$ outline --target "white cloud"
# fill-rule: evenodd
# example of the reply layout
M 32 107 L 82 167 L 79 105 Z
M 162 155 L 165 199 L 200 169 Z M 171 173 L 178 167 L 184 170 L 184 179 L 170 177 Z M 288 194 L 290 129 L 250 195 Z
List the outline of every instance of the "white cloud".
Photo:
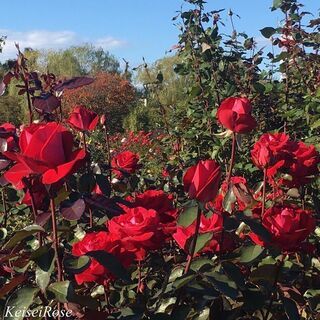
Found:
M 0 36 L 7 36 L 2 54 L 0 54 L 0 60 L 4 61 L 4 60 L 15 57 L 17 52 L 15 47 L 15 43 L 18 43 L 21 49 L 28 47 L 35 49 L 62 49 L 74 45 L 79 45 L 88 42 L 92 42 L 96 46 L 108 50 L 118 48 L 126 45 L 126 41 L 109 36 L 101 38 L 88 40 L 72 31 L 59 31 L 37 30 L 26 31 L 24 32 L 5 29 L 0 29 Z
M 125 46 L 127 43 L 128 42 L 118 39 L 108 36 L 109 37 L 99 38 L 96 40 L 95 40 L 93 44 L 98 47 L 102 47 L 103 49 L 108 50 Z

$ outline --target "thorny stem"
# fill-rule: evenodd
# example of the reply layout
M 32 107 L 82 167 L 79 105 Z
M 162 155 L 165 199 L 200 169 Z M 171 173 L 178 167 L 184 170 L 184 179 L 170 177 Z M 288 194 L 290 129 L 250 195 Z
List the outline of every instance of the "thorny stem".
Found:
M 58 251 L 59 249 L 59 241 L 57 229 L 56 215 L 55 212 L 55 205 L 54 198 L 51 198 L 50 200 L 51 214 L 52 221 L 53 237 L 54 248 L 56 253 L 56 262 L 58 274 L 58 281 L 62 281 L 62 269 Z
M 275 291 L 279 277 L 286 255 L 284 254 L 282 254 L 281 260 L 277 261 L 277 267 L 273 284 L 272 289 L 270 295 L 270 301 L 268 306 L 267 311 L 263 319 L 266 320 L 267 320 L 271 311 L 272 306 L 275 296 Z
M 2 198 L 3 208 L 4 216 L 3 225 L 5 229 L 7 225 L 7 223 L 8 215 L 6 201 L 5 196 L 5 192 L 3 188 L 1 192 L 2 194 Z
M 229 170 L 227 176 L 227 180 L 226 180 L 228 187 L 231 179 L 232 173 L 232 172 L 235 160 L 236 148 L 236 133 L 233 133 L 232 138 L 232 147 L 230 163 Z
M 110 145 L 110 141 L 108 129 L 106 125 L 106 124 L 104 125 L 105 131 L 105 135 L 107 151 L 108 160 L 109 174 L 109 178 L 110 184 L 112 179 L 111 172 L 111 156 Z
M 32 108 L 31 99 L 29 91 L 29 87 L 28 80 L 26 79 L 24 80 L 25 84 L 25 88 L 27 96 L 27 101 L 29 117 L 29 123 L 30 125 L 33 121 L 33 117 Z
M 57 225 L 55 211 L 55 205 L 54 198 L 51 198 L 50 201 L 51 213 L 52 221 L 53 237 L 54 247 L 56 256 L 57 274 L 57 279 L 58 281 L 62 281 L 62 268 L 58 250 L 59 248 L 59 240 L 57 230 Z M 60 316 L 61 304 L 59 303 L 57 304 L 58 314 L 58 320 L 60 320 Z
M 189 272 L 191 265 L 191 263 L 195 253 L 196 245 L 199 231 L 201 218 L 201 209 L 198 207 L 195 230 L 192 242 L 191 243 L 191 249 L 190 247 L 187 263 L 184 272 L 184 274 L 187 274 Z
M 33 192 L 32 191 L 31 187 L 28 187 L 29 192 L 31 200 L 31 204 L 34 218 L 34 222 L 36 222 L 37 212 L 38 212 L 37 209 L 35 201 Z M 40 231 L 38 234 L 39 246 L 41 247 L 43 242 L 42 235 Z

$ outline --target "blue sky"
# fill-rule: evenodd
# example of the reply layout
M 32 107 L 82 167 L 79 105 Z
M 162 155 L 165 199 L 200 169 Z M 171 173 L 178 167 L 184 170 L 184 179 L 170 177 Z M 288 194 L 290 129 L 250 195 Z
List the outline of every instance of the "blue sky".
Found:
M 73 45 L 89 42 L 108 50 L 120 59 L 124 58 L 129 61 L 132 68 L 140 63 L 143 56 L 150 62 L 162 57 L 177 42 L 178 31 L 171 19 L 184 2 L 180 0 L 58 0 L 51 1 L 35 0 L 22 4 L 22 0 L 12 0 L 1 3 L 1 14 L 0 33 L 8 36 L 7 45 L 0 57 L 0 61 L 14 56 L 14 42 L 18 41 L 21 47 L 29 46 L 36 49 L 63 48 Z M 236 28 L 239 32 L 246 31 L 249 35 L 257 37 L 258 42 L 264 43 L 259 32 L 262 27 L 278 25 L 280 18 L 279 14 L 270 12 L 269 8 L 273 0 L 207 0 L 207 8 L 211 10 L 215 9 L 230 8 L 242 18 L 234 17 Z M 306 5 L 305 9 L 316 14 L 320 5 L 318 0 L 304 0 Z M 223 14 L 223 21 L 227 24 L 226 29 L 230 30 L 230 23 L 226 14 Z

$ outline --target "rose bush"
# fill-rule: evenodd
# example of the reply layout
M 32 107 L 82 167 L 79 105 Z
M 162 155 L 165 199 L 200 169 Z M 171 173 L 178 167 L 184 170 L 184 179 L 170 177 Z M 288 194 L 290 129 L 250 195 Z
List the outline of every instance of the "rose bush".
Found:
M 66 119 L 63 95 L 71 89 L 96 85 L 91 77 L 77 77 L 63 81 L 50 74 L 42 74 L 28 70 L 28 61 L 18 47 L 18 57 L 4 76 L 1 91 L 16 84 L 20 95 L 26 98 L 29 122 L 19 128 L 7 123 L 0 126 L 1 153 L 0 258 L 0 313 L 8 307 L 38 310 L 50 305 L 54 311 L 71 310 L 73 319 L 209 320 L 236 319 L 317 319 L 320 310 L 319 207 L 319 146 L 318 133 L 319 78 L 316 71 L 319 23 L 316 18 L 303 30 L 303 14 L 295 0 L 274 1 L 273 6 L 284 13 L 285 21 L 282 27 L 261 29 L 262 34 L 286 51 L 270 54 L 273 69 L 263 73 L 259 66 L 263 57 L 253 38 L 235 31 L 229 38 L 220 32 L 220 11 L 205 12 L 204 0 L 191 0 L 186 12 L 181 12 L 182 22 L 174 80 L 183 80 L 185 102 L 177 101 L 169 107 L 164 104 L 156 90 L 167 90 L 166 75 L 157 70 L 155 81 L 149 81 L 141 95 L 146 95 L 160 113 L 152 132 L 130 132 L 114 134 L 109 125 L 117 121 L 104 113 L 98 126 L 99 115 L 78 104 Z M 302 110 L 307 113 L 306 122 L 302 125 Z M 229 11 L 229 18 L 233 21 L 233 12 Z M 72 91 L 66 95 L 73 98 Z

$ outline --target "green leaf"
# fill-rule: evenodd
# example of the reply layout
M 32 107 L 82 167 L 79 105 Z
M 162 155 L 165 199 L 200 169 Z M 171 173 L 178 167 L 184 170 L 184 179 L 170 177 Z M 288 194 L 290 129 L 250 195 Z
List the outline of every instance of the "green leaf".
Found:
M 277 30 L 272 27 L 266 27 L 260 30 L 260 31 L 262 35 L 266 38 L 270 38 L 276 31 Z
M 95 180 L 93 174 L 87 173 L 85 174 L 83 174 L 79 179 L 79 191 L 83 193 L 88 192 L 86 193 L 90 193 L 91 192 L 95 185 Z
M 252 271 L 250 275 L 250 280 L 254 283 L 258 283 L 261 281 L 266 281 L 270 283 L 271 284 L 273 284 L 276 277 L 278 271 L 277 270 L 278 268 L 276 264 L 264 264 L 266 265 L 262 265 Z
M 301 319 L 298 311 L 296 303 L 291 299 L 284 297 L 282 299 L 286 315 L 287 315 L 288 319 L 293 320 L 297 320 Z
M 47 247 L 49 246 L 43 246 L 37 250 L 38 254 L 33 256 L 33 260 L 34 260 L 37 266 L 35 274 L 36 274 L 36 283 L 43 292 L 48 285 L 49 284 L 51 275 L 54 269 L 55 254 L 55 250 L 52 248 Z
M 16 244 L 20 243 L 21 241 L 34 234 L 38 232 L 43 232 L 45 231 L 41 226 L 37 225 L 30 225 L 21 230 L 17 231 L 11 239 L 4 245 L 3 249 L 9 249 L 13 248 Z
M 264 252 L 265 249 L 263 247 L 256 245 L 250 245 L 252 246 L 243 247 L 240 252 L 240 257 L 239 261 L 242 263 L 248 263 L 248 264 L 252 263 L 258 259 Z
M 212 238 L 213 237 L 213 233 L 204 233 L 206 234 L 202 234 L 198 235 L 195 248 L 195 254 L 201 251 L 208 243 Z
M 187 227 L 191 225 L 196 219 L 198 211 L 198 205 L 192 205 L 194 206 L 190 206 L 183 208 L 183 210 L 180 214 L 178 220 L 178 225 L 185 227 Z
M 84 255 L 80 257 L 70 256 L 66 258 L 65 258 L 63 262 L 65 271 L 71 274 L 78 274 L 84 271 L 90 266 L 91 262 L 91 261 L 90 257 Z
M 265 92 L 266 89 L 264 85 L 263 84 L 259 82 L 255 82 L 253 85 L 255 91 L 261 94 Z
M 131 279 L 127 271 L 115 256 L 102 250 L 98 250 L 96 251 L 92 251 L 87 253 L 86 255 L 93 258 L 102 265 L 109 270 L 112 274 L 126 282 L 130 283 Z
M 225 275 L 217 272 L 211 272 L 205 274 L 207 278 L 211 281 L 216 289 L 217 290 L 223 294 L 224 294 L 234 300 L 239 296 L 239 292 L 235 283 L 235 282 L 230 279 Z
M 96 174 L 95 177 L 97 183 L 100 189 L 105 196 L 109 197 L 111 193 L 111 187 L 107 177 L 104 175 L 100 174 Z
M 196 274 L 186 274 L 176 279 L 173 284 L 173 288 L 178 289 L 186 285 L 192 281 L 196 276 Z
M 311 124 L 310 128 L 313 130 L 319 127 L 320 127 L 320 119 L 317 120 Z
M 273 6 L 271 6 L 275 9 L 279 8 L 282 4 L 283 2 L 283 0 L 274 0 L 273 2 Z
M 21 288 L 16 291 L 8 298 L 4 311 L 4 319 L 9 320 L 22 320 L 25 318 L 22 311 L 20 310 L 26 310 L 30 307 L 39 291 L 39 290 L 40 289 L 27 286 L 22 288 Z M 10 310 L 10 313 L 7 311 Z
M 225 261 L 221 263 L 224 271 L 230 279 L 234 281 L 240 289 L 245 287 L 245 280 L 244 276 L 239 267 L 234 264 L 233 263 L 228 261 Z
M 71 302 L 79 304 L 83 306 L 86 306 L 91 309 L 95 310 L 98 308 L 99 304 L 97 301 L 89 296 L 77 295 L 70 281 L 59 281 L 61 282 L 56 282 L 49 285 L 47 289 L 47 294 L 49 299 L 54 299 L 62 303 Z
M 199 259 L 194 259 L 191 264 L 190 269 L 196 271 L 196 272 L 205 267 L 210 267 L 214 266 L 214 262 L 211 260 L 207 258 L 197 258 Z
M 269 232 L 258 220 L 255 219 L 245 218 L 240 219 L 249 226 L 252 231 L 253 232 L 259 236 L 262 240 L 268 243 L 272 242 L 271 241 L 271 235 Z

